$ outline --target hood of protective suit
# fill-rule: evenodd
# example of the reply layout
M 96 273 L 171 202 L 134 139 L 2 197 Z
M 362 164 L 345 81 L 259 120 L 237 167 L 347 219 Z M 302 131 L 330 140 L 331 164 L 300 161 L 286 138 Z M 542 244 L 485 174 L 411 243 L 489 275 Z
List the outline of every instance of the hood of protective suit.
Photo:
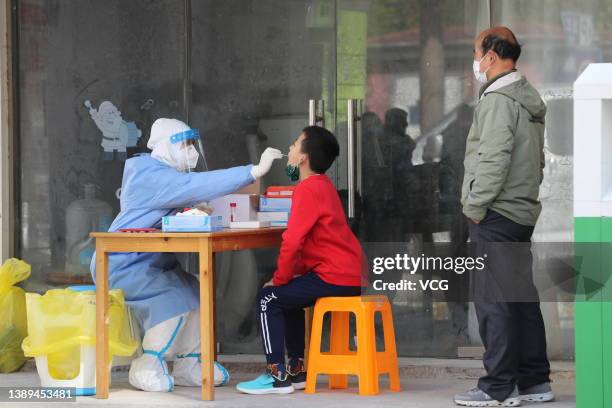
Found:
M 180 171 L 186 171 L 185 162 L 178 159 L 181 156 L 178 151 L 179 147 L 175 144 L 171 144 L 170 136 L 192 129 L 188 125 L 181 121 L 176 119 L 160 118 L 153 123 L 150 136 L 147 147 L 152 150 L 151 156 L 156 159 Z

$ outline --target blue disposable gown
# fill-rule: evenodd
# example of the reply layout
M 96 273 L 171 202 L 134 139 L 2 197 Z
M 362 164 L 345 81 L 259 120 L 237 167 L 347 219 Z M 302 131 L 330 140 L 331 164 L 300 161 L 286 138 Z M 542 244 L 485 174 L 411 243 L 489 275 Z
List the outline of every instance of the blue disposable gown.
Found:
M 174 214 L 180 209 L 232 193 L 254 181 L 250 172 L 252 165 L 213 171 L 192 173 L 182 173 L 148 155 L 142 155 L 130 159 L 125 162 L 120 202 L 121 211 L 112 223 L 109 232 L 115 232 L 122 228 L 160 228 L 162 216 Z M 183 271 L 174 253 L 147 253 L 134 252 L 130 253 L 109 253 L 109 283 L 111 288 L 122 289 L 127 303 L 140 321 L 141 327 L 146 330 L 166 320 L 199 307 L 199 287 L 197 279 Z M 92 275 L 95 281 L 95 255 L 90 266 Z

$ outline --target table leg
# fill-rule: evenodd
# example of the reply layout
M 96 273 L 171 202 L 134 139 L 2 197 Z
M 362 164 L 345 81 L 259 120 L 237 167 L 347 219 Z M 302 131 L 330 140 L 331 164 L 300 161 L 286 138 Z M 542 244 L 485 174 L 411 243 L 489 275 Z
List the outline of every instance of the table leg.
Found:
M 217 361 L 218 357 L 218 344 L 216 328 L 217 327 L 215 326 L 214 336 L 213 340 L 214 352 L 213 361 Z M 213 285 L 213 320 L 215 324 L 216 325 L 216 318 L 217 314 L 216 309 L 216 285 Z M 213 271 L 215 271 L 216 265 L 216 253 L 215 255 L 214 251 L 212 255 L 213 259 L 212 265 Z M 213 272 L 213 282 L 214 280 L 214 273 L 216 272 Z
M 108 294 L 109 290 L 108 283 L 108 256 L 101 244 L 99 238 L 96 241 L 96 398 L 103 399 L 107 399 L 109 395 L 109 390 L 110 374 L 108 365 L 110 360 L 109 357 L 109 342 L 108 313 L 109 303 Z
M 215 353 L 215 347 L 214 343 L 215 339 L 214 298 L 214 277 L 212 243 L 210 239 L 206 238 L 202 238 L 199 242 L 200 309 L 201 362 L 202 378 L 202 400 L 214 400 L 214 377 L 213 360 Z

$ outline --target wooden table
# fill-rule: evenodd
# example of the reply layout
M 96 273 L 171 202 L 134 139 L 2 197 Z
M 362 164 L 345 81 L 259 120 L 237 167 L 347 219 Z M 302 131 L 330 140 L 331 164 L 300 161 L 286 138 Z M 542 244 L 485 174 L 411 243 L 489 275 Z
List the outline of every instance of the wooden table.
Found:
M 284 228 L 262 228 L 260 229 L 230 230 L 208 233 L 93 233 L 89 234 L 96 239 L 96 397 L 106 399 L 109 393 L 110 371 L 108 366 L 109 358 L 109 330 L 108 325 L 109 293 L 108 274 L 108 254 L 114 252 L 199 252 L 200 313 L 202 388 L 202 400 L 214 400 L 214 380 L 213 361 L 215 352 L 214 281 L 213 253 L 219 252 L 279 246 Z

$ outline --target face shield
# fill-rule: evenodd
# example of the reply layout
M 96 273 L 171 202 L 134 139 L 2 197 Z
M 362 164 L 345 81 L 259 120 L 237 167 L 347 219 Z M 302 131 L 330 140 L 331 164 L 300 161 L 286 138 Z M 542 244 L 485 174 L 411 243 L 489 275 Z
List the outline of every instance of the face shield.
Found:
M 185 131 L 175 134 L 170 137 L 170 152 L 171 160 L 175 165 L 177 170 L 187 172 L 200 172 L 208 170 L 204 152 L 198 130 L 194 129 L 190 129 Z

